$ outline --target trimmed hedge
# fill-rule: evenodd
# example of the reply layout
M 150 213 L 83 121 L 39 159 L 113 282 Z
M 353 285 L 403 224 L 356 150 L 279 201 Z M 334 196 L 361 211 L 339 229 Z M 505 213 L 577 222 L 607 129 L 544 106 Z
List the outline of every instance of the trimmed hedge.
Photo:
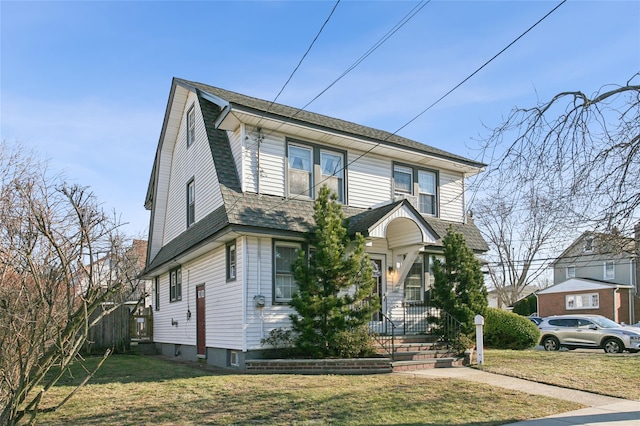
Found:
M 528 319 L 520 315 L 494 308 L 487 308 L 485 315 L 485 322 L 483 339 L 486 346 L 497 349 L 525 349 L 533 347 L 538 344 L 540 337 L 540 332 L 536 325 Z

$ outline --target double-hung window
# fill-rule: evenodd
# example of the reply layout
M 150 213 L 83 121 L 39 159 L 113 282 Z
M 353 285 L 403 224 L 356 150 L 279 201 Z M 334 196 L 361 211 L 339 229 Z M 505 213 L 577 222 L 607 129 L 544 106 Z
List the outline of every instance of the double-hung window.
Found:
M 605 280 L 610 280 L 615 279 L 615 265 L 614 261 L 605 261 L 604 264 L 604 271 L 603 275 Z
M 343 192 L 344 185 L 343 172 L 344 174 L 343 165 L 343 158 L 340 154 L 325 151 L 321 151 L 320 159 L 321 165 L 321 178 L 322 183 L 327 185 L 332 192 L 336 193 L 338 197 L 338 201 L 343 202 L 344 198 Z
M 394 168 L 394 190 L 397 195 L 405 194 L 409 195 L 413 195 L 413 173 L 412 169 L 408 167 L 400 166 L 396 165 Z
M 181 266 L 170 271 L 170 302 L 182 300 L 182 285 Z
M 187 209 L 186 213 L 187 219 L 187 227 L 191 226 L 195 221 L 195 186 L 194 179 L 191 179 L 187 184 Z
M 317 188 L 326 184 L 331 191 L 336 194 L 339 202 L 345 203 L 345 157 L 344 153 L 327 149 L 322 147 L 293 142 L 288 144 L 288 196 L 301 196 L 313 198 L 317 195 Z
M 571 265 L 566 267 L 566 279 L 575 277 L 575 266 L 573 265 Z
M 421 170 L 418 170 L 418 177 L 419 199 L 418 201 L 419 212 L 432 215 L 436 214 L 436 178 L 435 173 Z
M 312 192 L 313 172 L 312 149 L 305 147 L 294 145 L 289 145 L 289 195 L 300 195 L 309 197 L 313 196 Z
M 393 168 L 394 194 L 397 196 L 412 196 L 412 203 L 420 213 L 437 216 L 437 176 L 436 172 L 422 169 L 405 165 L 395 164 Z
M 404 295 L 405 301 L 414 303 L 423 301 L 424 289 L 424 277 L 425 279 L 423 256 L 419 254 L 414 261 L 405 279 L 405 293 Z
M 226 277 L 227 281 L 232 281 L 236 279 L 236 246 L 235 242 L 226 245 Z
M 285 303 L 290 301 L 294 293 L 298 290 L 298 286 L 294 278 L 293 267 L 299 251 L 301 247 L 300 244 L 287 242 L 276 242 L 274 245 L 274 301 L 277 303 Z
M 187 148 L 195 141 L 195 110 L 194 106 L 191 106 L 187 113 Z

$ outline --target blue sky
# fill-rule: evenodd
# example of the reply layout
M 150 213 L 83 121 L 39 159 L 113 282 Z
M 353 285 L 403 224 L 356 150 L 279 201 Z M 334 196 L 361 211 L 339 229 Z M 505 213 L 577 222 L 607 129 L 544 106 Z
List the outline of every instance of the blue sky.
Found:
M 114 1 L 42 2 L 1 0 L 0 4 L 1 30 L 0 119 L 1 139 L 35 148 L 41 155 L 50 159 L 50 170 L 64 173 L 67 179 L 91 187 L 107 210 L 115 210 L 128 225 L 125 230 L 132 236 L 146 237 L 149 216 L 143 204 L 172 79 L 176 76 L 273 101 L 333 9 L 335 1 L 244 1 L 228 2 Z M 478 143 L 515 106 L 531 106 L 564 90 L 580 90 L 591 94 L 607 83 L 623 84 L 640 69 L 640 1 L 569 1 L 458 89 L 405 128 L 405 124 L 463 80 L 561 2 L 557 1 L 431 1 L 354 69 L 310 105 L 309 110 L 393 132 L 460 155 L 479 160 Z M 324 90 L 410 12 L 419 1 L 341 1 L 296 74 L 277 101 L 300 108 Z

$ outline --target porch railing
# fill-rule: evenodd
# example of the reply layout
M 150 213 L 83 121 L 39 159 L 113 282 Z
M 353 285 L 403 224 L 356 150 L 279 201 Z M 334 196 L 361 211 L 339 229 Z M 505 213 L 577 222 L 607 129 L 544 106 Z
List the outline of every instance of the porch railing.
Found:
M 371 330 L 373 337 L 383 350 L 390 356 L 392 361 L 394 360 L 395 346 L 395 340 L 396 326 L 390 318 L 381 312 L 377 313 L 379 321 L 372 322 Z
M 397 309 L 392 309 L 388 314 L 378 313 L 378 321 L 371 322 L 371 329 L 378 343 L 392 358 L 395 351 L 396 336 L 405 335 L 435 335 L 440 336 L 438 341 L 446 345 L 449 350 L 462 332 L 462 323 L 447 312 L 433 306 L 422 304 L 403 303 L 401 315 Z

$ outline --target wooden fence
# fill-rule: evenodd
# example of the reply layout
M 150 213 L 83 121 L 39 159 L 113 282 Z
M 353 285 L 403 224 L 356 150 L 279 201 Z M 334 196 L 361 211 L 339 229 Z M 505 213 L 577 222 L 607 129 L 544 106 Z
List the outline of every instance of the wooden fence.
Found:
M 125 352 L 129 350 L 130 342 L 131 338 L 130 333 L 130 312 L 128 306 L 121 306 L 104 317 L 94 326 L 89 329 L 88 338 L 83 347 L 83 353 L 90 354 L 102 353 L 108 348 L 112 348 L 116 352 Z M 92 320 L 102 313 L 105 308 L 100 307 L 94 313 L 91 318 Z

